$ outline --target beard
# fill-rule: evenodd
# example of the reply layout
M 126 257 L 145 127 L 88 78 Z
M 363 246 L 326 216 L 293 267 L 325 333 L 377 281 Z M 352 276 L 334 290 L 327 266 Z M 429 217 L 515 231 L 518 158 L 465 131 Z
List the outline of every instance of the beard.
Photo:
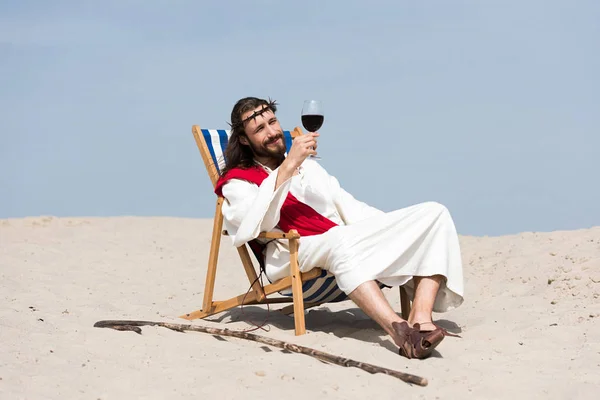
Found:
M 276 135 L 276 137 L 264 142 L 260 145 L 256 146 L 249 141 L 249 145 L 253 152 L 255 156 L 262 157 L 268 157 L 273 158 L 277 160 L 282 160 L 285 154 L 286 148 L 284 141 L 283 134 Z M 276 143 L 279 139 L 280 143 Z

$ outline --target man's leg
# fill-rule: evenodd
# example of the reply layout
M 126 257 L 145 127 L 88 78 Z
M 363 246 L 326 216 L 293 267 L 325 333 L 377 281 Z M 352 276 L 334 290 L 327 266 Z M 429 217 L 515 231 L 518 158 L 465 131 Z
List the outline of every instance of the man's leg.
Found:
M 358 286 L 356 289 L 349 294 L 350 299 L 360 307 L 365 313 L 382 327 L 392 338 L 397 345 L 402 345 L 405 339 L 400 337 L 398 333 L 391 324 L 395 322 L 401 323 L 405 321 L 395 312 L 383 294 L 383 293 L 375 281 L 367 281 Z
M 443 340 L 444 336 L 443 332 L 439 330 L 435 330 L 422 336 L 418 334 L 415 336 L 407 321 L 398 316 L 387 301 L 378 285 L 373 281 L 367 281 L 358 286 L 349 296 L 365 313 L 379 324 L 391 337 L 396 345 L 400 346 L 399 353 L 408 358 L 425 358 L 430 356 L 434 348 Z M 429 285 L 425 284 L 424 289 Z
M 432 330 L 436 329 L 432 322 L 432 318 L 433 306 L 443 278 L 440 274 L 428 277 L 418 277 L 416 276 L 413 278 L 415 287 L 414 291 L 415 293 L 412 307 L 408 321 L 411 326 L 416 323 L 420 323 L 422 330 Z

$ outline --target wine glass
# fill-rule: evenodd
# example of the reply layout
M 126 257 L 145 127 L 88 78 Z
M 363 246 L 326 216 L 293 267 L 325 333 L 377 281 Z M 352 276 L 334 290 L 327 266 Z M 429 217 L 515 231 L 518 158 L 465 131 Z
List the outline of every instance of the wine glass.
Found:
M 301 118 L 303 127 L 309 132 L 317 132 L 323 124 L 324 120 L 324 115 L 322 102 L 317 100 L 306 100 L 303 105 Z M 315 159 L 320 160 L 320 157 L 312 155 L 308 157 Z

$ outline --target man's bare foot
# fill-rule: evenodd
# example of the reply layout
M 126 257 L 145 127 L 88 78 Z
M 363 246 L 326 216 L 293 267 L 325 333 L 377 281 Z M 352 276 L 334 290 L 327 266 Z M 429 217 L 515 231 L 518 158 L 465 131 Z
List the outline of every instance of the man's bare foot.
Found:
M 419 324 L 421 331 L 432 331 L 438 328 L 433 322 L 431 313 L 416 313 L 416 312 L 408 318 L 408 322 L 411 327 L 415 327 L 415 324 Z
M 431 321 L 417 321 L 415 322 L 411 322 L 411 326 L 415 327 L 415 323 L 419 325 L 419 330 L 423 332 L 428 331 L 433 331 L 437 329 L 439 329 L 440 328 Z

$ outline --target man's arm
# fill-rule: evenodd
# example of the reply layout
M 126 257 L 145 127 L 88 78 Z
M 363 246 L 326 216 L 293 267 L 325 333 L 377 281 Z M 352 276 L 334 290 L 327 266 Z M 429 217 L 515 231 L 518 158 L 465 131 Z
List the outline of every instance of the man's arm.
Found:
M 275 169 L 263 182 L 260 187 L 244 180 L 232 179 L 223 186 L 222 191 L 225 201 L 222 211 L 226 226 L 237 229 L 232 233 L 234 246 L 238 247 L 256 238 L 261 232 L 273 230 L 279 222 L 281 208 L 288 194 L 291 182 L 289 178 L 280 183 L 278 187 L 275 187 L 278 180 L 278 169 Z
M 278 168 L 274 169 L 270 175 L 259 186 L 242 180 L 232 179 L 222 187 L 222 193 L 226 200 L 222 211 L 227 227 L 237 227 L 233 240 L 233 244 L 237 247 L 254 239 L 263 231 L 269 231 L 275 228 L 279 221 L 281 208 L 289 191 L 292 177 L 297 169 L 309 155 L 316 155 L 316 139 L 318 132 L 297 137 L 293 142 L 288 155 Z
M 297 168 L 296 168 L 288 162 L 284 161 L 277 170 L 277 177 L 274 190 L 276 190 L 282 185 L 290 180 L 294 174 Z
M 279 186 L 291 178 L 307 157 L 311 155 L 316 155 L 316 149 L 317 145 L 316 138 L 320 135 L 317 133 L 309 133 L 311 134 L 302 135 L 297 137 L 293 140 L 291 148 L 288 155 L 278 169 L 277 180 L 276 179 L 275 189 L 279 188 Z

